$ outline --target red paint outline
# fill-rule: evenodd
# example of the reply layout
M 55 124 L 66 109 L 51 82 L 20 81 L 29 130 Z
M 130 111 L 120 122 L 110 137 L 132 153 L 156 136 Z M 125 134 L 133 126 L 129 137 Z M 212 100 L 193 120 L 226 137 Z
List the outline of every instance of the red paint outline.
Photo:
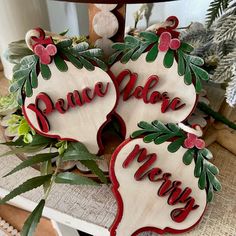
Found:
M 115 168 L 114 170 L 116 160 L 119 153 L 122 149 L 127 144 L 133 140 L 134 139 L 128 138 L 118 146 L 112 155 L 110 163 L 110 169 L 109 173 L 112 184 L 112 191 L 116 199 L 118 207 L 116 217 L 112 225 L 109 229 L 110 232 L 110 236 L 116 236 L 116 230 L 122 218 L 123 214 L 123 201 L 121 196 L 118 190 L 120 186 L 115 174 Z M 153 232 L 160 234 L 169 233 L 177 234 L 185 232 L 190 230 L 194 228 L 201 220 L 205 212 L 207 205 L 206 203 L 206 205 L 202 215 L 196 223 L 188 228 L 180 230 L 178 230 L 171 228 L 167 227 L 162 230 L 162 229 L 157 228 L 150 226 L 140 228 L 133 232 L 131 236 L 137 236 L 139 233 L 148 231 Z
M 98 153 L 95 154 L 100 155 L 102 154 L 104 150 L 104 146 L 102 142 L 102 131 L 105 126 L 111 121 L 112 117 L 112 115 L 116 115 L 116 114 L 115 110 L 118 104 L 120 94 L 119 94 L 117 82 L 109 75 L 110 71 L 108 70 L 103 72 L 107 73 L 111 80 L 111 82 L 114 86 L 116 91 L 116 101 L 113 108 L 112 109 L 107 115 L 106 117 L 106 121 L 102 124 L 98 130 L 97 135 L 97 142 L 99 149 Z M 54 134 L 47 134 L 35 128 L 32 123 L 29 119 L 26 113 L 25 104 L 23 104 L 22 107 L 22 111 L 25 118 L 31 127 L 40 135 L 47 137 L 64 141 L 69 141 L 80 142 L 79 140 L 75 140 L 70 138 L 63 138 L 58 135 Z M 63 71 L 62 73 L 64 73 Z M 25 100 L 24 101 L 25 103 Z

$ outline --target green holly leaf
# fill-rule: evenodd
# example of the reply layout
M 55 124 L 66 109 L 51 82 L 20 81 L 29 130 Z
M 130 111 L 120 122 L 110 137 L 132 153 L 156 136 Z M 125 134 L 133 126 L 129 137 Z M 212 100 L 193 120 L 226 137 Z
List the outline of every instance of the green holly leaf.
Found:
M 202 85 L 201 80 L 197 77 L 196 76 L 195 84 L 195 88 L 197 93 L 200 93 L 202 89 Z
M 190 55 L 188 56 L 190 61 L 190 62 L 192 65 L 203 66 L 204 64 L 204 60 L 202 58 L 195 56 Z
M 182 76 L 185 74 L 185 63 L 183 54 L 179 49 L 178 51 L 178 73 L 181 77 Z
M 204 167 L 201 172 L 201 174 L 199 178 L 198 185 L 201 190 L 205 189 L 207 183 L 206 178 L 206 171 Z
M 203 157 L 198 153 L 196 162 L 194 172 L 194 176 L 198 178 L 200 177 L 203 167 Z
M 56 66 L 59 71 L 64 72 L 68 71 L 68 67 L 65 61 L 57 54 L 56 56 L 55 54 L 54 61 L 54 62 Z
M 51 161 L 51 159 L 58 156 L 60 154 L 57 152 L 53 153 L 37 154 L 34 156 L 27 157 L 28 159 L 22 162 L 11 171 L 4 176 L 5 177 L 6 177 L 15 173 L 27 167 L 29 167 L 42 162 Z
M 60 173 L 56 176 L 55 181 L 55 183 L 62 184 L 79 185 L 99 185 L 96 182 L 89 178 L 76 174 L 69 172 L 63 172 L 65 173 Z
M 154 126 L 153 125 L 148 123 L 149 122 L 142 121 L 138 123 L 138 127 L 139 127 L 146 130 L 146 131 L 151 132 L 155 132 L 159 130 Z
M 162 135 L 157 137 L 154 141 L 155 144 L 161 144 L 165 142 L 170 140 L 173 136 L 173 134 L 172 133 L 168 133 L 166 134 L 162 134 Z
M 112 49 L 117 50 L 121 50 L 122 51 L 126 49 L 126 44 L 122 43 L 115 43 L 112 45 Z
M 86 42 L 82 42 L 78 44 L 77 44 L 72 48 L 73 52 L 75 52 L 78 57 L 79 53 L 84 52 L 89 49 L 89 44 Z
M 220 191 L 221 189 L 221 185 L 217 178 L 208 170 L 207 169 L 207 174 L 209 182 L 211 183 L 215 191 Z
M 4 204 L 8 201 L 21 194 L 27 192 L 36 188 L 42 185 L 47 181 L 50 179 L 51 179 L 52 175 L 46 175 L 44 176 L 40 176 L 32 178 L 26 181 L 22 184 L 13 190 L 3 198 L 0 200 L 0 204 Z
M 172 153 L 174 153 L 179 150 L 180 147 L 182 146 L 185 139 L 186 138 L 178 138 L 178 139 L 172 142 L 168 145 L 168 151 Z
M 132 55 L 136 49 L 137 48 L 133 48 L 128 51 L 122 56 L 120 62 L 121 60 L 121 63 L 125 64 L 130 60 Z
M 32 213 L 31 213 L 29 217 L 24 224 L 23 228 L 21 232 L 21 236 L 33 236 L 34 234 L 34 232 L 39 222 L 42 215 L 43 209 L 45 205 L 45 201 L 44 199 L 39 202 L 39 203 Z
M 72 39 L 67 39 L 63 40 L 58 43 L 57 42 L 57 47 L 63 48 L 67 48 L 71 46 L 73 42 Z
M 107 71 L 107 67 L 106 63 L 105 63 L 101 60 L 95 57 L 90 59 L 94 60 L 94 61 L 97 63 L 98 67 L 105 71 Z
M 194 149 L 188 149 L 185 153 L 183 157 L 183 163 L 186 165 L 190 165 L 191 164 L 193 159 L 194 159 L 195 152 Z
M 108 64 L 111 65 L 115 62 L 120 54 L 122 54 L 122 51 L 118 51 L 114 53 L 109 57 Z
M 146 135 L 143 139 L 144 142 L 149 143 L 153 141 L 158 137 L 158 133 L 154 133 Z
M 213 199 L 213 187 L 210 183 L 207 190 L 207 201 L 208 203 L 212 201 Z
M 191 53 L 194 49 L 195 48 L 190 45 L 186 43 L 182 42 L 180 48 L 181 50 L 187 53 Z
M 191 71 L 189 66 L 187 64 L 186 69 L 184 76 L 184 81 L 186 85 L 188 85 L 192 84 L 192 76 Z
M 202 80 L 208 81 L 209 79 L 209 75 L 206 71 L 199 67 L 194 65 L 191 65 L 191 67 L 195 75 Z
M 35 65 L 30 74 L 30 76 L 32 88 L 37 88 L 38 86 L 38 80 L 36 70 L 36 65 Z
M 93 71 L 95 68 L 93 64 L 83 57 L 81 57 L 83 56 L 79 57 L 79 59 L 85 68 L 89 71 Z
M 151 42 L 149 43 L 154 43 L 158 41 L 159 39 L 159 35 L 158 37 L 155 33 L 151 32 L 144 31 L 140 33 L 140 36 L 144 38 L 145 40 Z
M 50 69 L 48 65 L 42 64 L 40 62 L 40 68 L 41 74 L 43 78 L 43 79 L 47 80 L 51 78 L 51 73 Z
M 83 65 L 79 59 L 68 53 L 64 52 L 64 53 L 67 58 L 76 68 L 81 69 L 83 68 Z
M 131 135 L 131 138 L 136 138 L 144 134 L 145 132 L 146 134 L 146 130 L 136 130 L 138 131 L 134 131 Z
M 133 54 L 131 57 L 132 60 L 135 61 L 137 60 L 148 47 L 150 44 L 148 41 L 147 43 L 143 43 Z
M 174 60 L 174 51 L 170 49 L 166 52 L 164 59 L 164 66 L 167 68 L 171 68 L 173 64 Z
M 151 62 L 155 61 L 156 57 L 157 59 L 158 51 L 159 51 L 158 48 L 158 44 L 154 44 L 147 54 L 146 59 L 147 62 Z
M 103 52 L 102 49 L 98 48 L 91 48 L 93 49 L 89 49 L 85 51 L 81 52 L 78 53 L 78 57 L 80 55 L 86 57 L 92 58 L 96 57 L 100 57 L 103 56 Z

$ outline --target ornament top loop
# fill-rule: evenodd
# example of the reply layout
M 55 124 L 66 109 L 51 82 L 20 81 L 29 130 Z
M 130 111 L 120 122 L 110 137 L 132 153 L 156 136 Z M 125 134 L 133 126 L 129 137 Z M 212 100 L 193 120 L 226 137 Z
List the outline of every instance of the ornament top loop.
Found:
M 185 125 L 182 123 L 178 123 L 178 125 L 181 129 L 187 133 L 193 134 L 197 136 L 198 137 L 202 137 L 203 135 L 203 133 L 201 127 L 198 125 L 193 126 L 193 128 L 190 127 Z

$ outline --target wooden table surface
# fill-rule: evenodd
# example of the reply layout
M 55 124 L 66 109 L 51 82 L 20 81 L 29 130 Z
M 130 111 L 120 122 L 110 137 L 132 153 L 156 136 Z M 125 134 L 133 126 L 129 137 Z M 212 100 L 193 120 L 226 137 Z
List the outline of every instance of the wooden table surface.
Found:
M 56 221 L 96 236 L 109 236 L 108 228 L 110 227 L 115 217 L 117 206 L 111 190 L 110 186 L 103 185 L 99 187 L 95 187 L 59 185 L 54 185 L 51 193 L 48 199 L 43 215 Z M 216 194 L 213 203 L 209 204 L 201 223 L 192 231 L 181 235 L 202 236 L 236 236 L 236 227 L 236 179 L 235 175 L 236 161 L 236 157 L 228 151 L 215 143 L 210 148 L 214 155 L 214 163 L 220 170 L 219 178 L 222 184 L 222 192 Z M 0 197 L 2 197 L 21 183 L 32 177 L 39 175 L 39 172 L 32 168 L 28 168 L 6 178 L 0 178 Z M 10 203 L 28 211 L 32 211 L 41 198 L 43 193 L 42 189 L 38 188 L 12 200 Z M 6 157 L 1 157 L 0 172 L 0 176 L 3 176 L 21 162 L 15 155 L 10 155 Z M 8 147 L 0 146 L 0 155 L 8 151 Z M 0 88 L 3 88 L 2 79 L 0 79 Z M 143 233 L 142 235 L 155 235 Z

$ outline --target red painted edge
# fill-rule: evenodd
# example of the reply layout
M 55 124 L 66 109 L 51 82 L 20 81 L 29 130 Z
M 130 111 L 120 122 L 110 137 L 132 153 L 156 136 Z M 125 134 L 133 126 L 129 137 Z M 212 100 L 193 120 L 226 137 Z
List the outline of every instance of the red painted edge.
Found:
M 111 158 L 110 165 L 110 169 L 109 173 L 112 184 L 112 191 L 116 199 L 118 207 L 116 217 L 112 225 L 109 230 L 110 232 L 110 236 L 116 236 L 116 230 L 122 218 L 123 214 L 123 203 L 122 198 L 118 190 L 120 186 L 115 174 L 115 169 L 114 169 L 117 156 L 122 149 L 127 144 L 133 140 L 130 138 L 128 138 L 117 147 L 113 154 Z M 195 224 L 188 228 L 181 230 L 179 230 L 167 227 L 162 230 L 162 229 L 157 228 L 149 226 L 141 228 L 135 231 L 131 236 L 137 236 L 139 233 L 144 232 L 154 232 L 159 234 L 170 233 L 177 234 L 185 232 L 190 230 L 194 228 L 201 220 L 205 212 L 206 208 L 206 206 L 203 212 L 203 213 L 199 219 Z
M 115 114 L 116 116 L 115 110 L 118 104 L 119 98 L 118 86 L 116 82 L 110 75 L 109 69 L 108 71 L 104 73 L 107 73 L 111 79 L 111 81 L 113 84 L 115 88 L 116 92 L 116 101 L 114 106 L 111 111 L 110 111 L 106 117 L 106 120 L 101 126 L 98 130 L 97 137 L 97 141 L 99 148 L 98 155 L 102 154 L 104 147 L 102 141 L 102 131 L 106 124 L 110 122 L 111 120 L 112 115 Z M 79 140 L 75 140 L 70 138 L 63 138 L 58 135 L 48 134 L 44 133 L 39 130 L 35 128 L 29 119 L 26 113 L 25 105 L 23 103 L 22 107 L 22 111 L 25 118 L 31 127 L 40 135 L 47 137 L 64 141 L 69 141 L 80 142 Z

